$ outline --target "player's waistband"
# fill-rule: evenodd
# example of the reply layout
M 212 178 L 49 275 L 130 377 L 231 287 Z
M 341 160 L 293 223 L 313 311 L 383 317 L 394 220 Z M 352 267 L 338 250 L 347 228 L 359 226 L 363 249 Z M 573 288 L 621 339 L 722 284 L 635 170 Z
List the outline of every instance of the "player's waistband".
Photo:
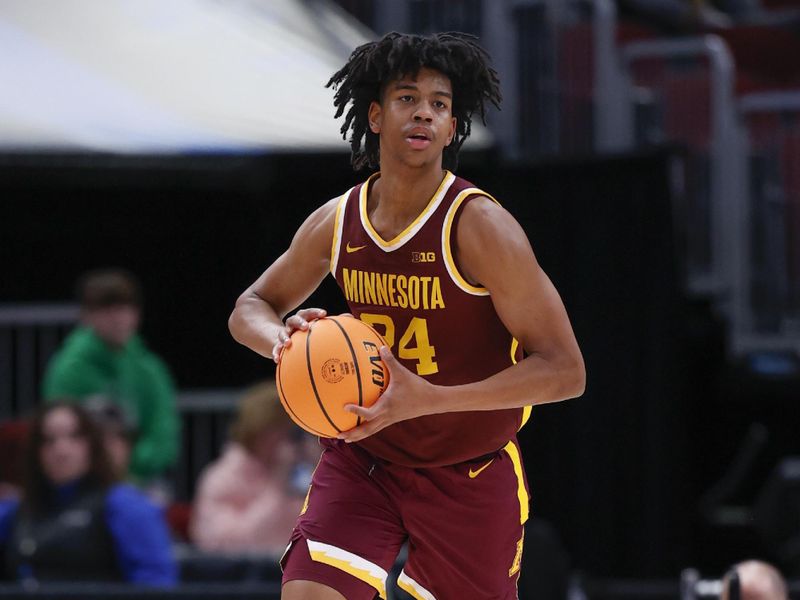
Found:
M 406 467 L 403 465 L 392 462 L 375 455 L 356 443 L 349 444 L 346 442 L 333 438 L 320 438 L 320 442 L 323 447 L 332 448 L 348 449 L 364 461 L 365 466 L 377 465 L 410 468 L 443 468 L 452 467 L 464 464 L 481 463 L 495 458 L 501 454 L 505 446 L 499 448 L 491 452 L 476 456 L 460 462 L 446 465 L 442 465 L 434 467 Z

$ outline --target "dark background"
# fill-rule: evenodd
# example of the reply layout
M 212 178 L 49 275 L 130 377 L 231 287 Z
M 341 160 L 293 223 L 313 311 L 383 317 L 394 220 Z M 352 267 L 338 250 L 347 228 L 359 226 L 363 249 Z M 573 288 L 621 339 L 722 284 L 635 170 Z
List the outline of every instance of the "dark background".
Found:
M 797 401 L 795 381 L 773 381 L 767 386 L 746 368 L 725 361 L 725 328 L 702 298 L 685 298 L 679 271 L 683 232 L 673 226 L 674 207 L 680 204 L 683 156 L 679 149 L 665 148 L 634 155 L 512 165 L 498 163 L 491 152 L 466 156 L 458 173 L 495 195 L 522 223 L 541 262 L 562 295 L 586 359 L 588 383 L 583 399 L 537 408 L 521 437 L 532 495 L 533 514 L 552 521 L 563 538 L 577 569 L 599 576 L 672 576 L 688 564 L 718 571 L 735 559 L 740 538 L 723 539 L 698 516 L 698 499 L 724 471 L 752 421 L 765 422 L 772 444 L 754 473 L 745 501 L 753 498 L 779 456 L 800 450 L 792 419 Z M 141 278 L 145 291 L 144 338 L 171 365 L 180 388 L 241 387 L 275 372 L 271 364 L 235 343 L 228 334 L 227 318 L 239 293 L 285 249 L 298 225 L 316 207 L 365 177 L 351 171 L 347 154 L 283 156 L 186 156 L 178 158 L 8 155 L 0 158 L 1 302 L 71 300 L 74 280 L 87 268 L 117 265 L 128 267 Z M 340 312 L 346 309 L 330 277 L 307 303 Z

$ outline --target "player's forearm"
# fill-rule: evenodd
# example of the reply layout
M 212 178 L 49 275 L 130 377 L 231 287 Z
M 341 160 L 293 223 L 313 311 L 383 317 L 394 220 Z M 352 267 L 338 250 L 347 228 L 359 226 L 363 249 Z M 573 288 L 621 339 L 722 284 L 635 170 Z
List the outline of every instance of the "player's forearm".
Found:
M 451 412 L 477 410 L 492 410 L 514 408 L 560 401 L 577 397 L 583 394 L 585 387 L 585 369 L 581 356 L 565 357 L 555 360 L 532 354 L 517 364 L 484 380 L 468 384 L 445 387 L 436 387 L 437 400 L 432 405 L 437 407 L 436 412 Z
M 243 296 L 237 302 L 228 322 L 230 333 L 236 341 L 246 346 L 264 357 L 271 358 L 273 348 L 278 340 L 278 332 L 285 326 L 276 312 L 268 303 L 254 295 L 248 296 Z

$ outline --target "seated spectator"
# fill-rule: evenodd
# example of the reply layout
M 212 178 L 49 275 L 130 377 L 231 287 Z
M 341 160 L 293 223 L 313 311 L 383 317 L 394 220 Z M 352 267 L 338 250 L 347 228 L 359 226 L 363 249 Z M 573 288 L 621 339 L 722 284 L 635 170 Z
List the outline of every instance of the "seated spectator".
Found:
M 723 577 L 723 591 L 721 595 L 721 600 L 788 600 L 788 591 L 786 582 L 778 570 L 770 564 L 761 561 L 749 560 L 736 565 Z
M 161 359 L 147 349 L 137 332 L 140 319 L 141 295 L 139 285 L 132 275 L 122 270 L 114 269 L 89 272 L 81 278 L 78 287 L 78 296 L 81 308 L 81 324 L 67 338 L 48 366 L 42 387 L 45 399 L 73 398 L 80 402 L 100 395 L 118 404 L 132 421 L 138 433 L 130 463 L 130 472 L 134 481 L 146 487 L 156 482 L 177 460 L 179 437 L 179 420 L 175 404 L 175 390 L 170 374 Z
M 316 439 L 298 429 L 289 419 L 279 401 L 274 382 L 259 384 L 246 392 L 240 402 L 236 419 L 231 428 L 230 440 L 220 458 L 205 469 L 199 480 L 190 526 L 190 538 L 201 550 L 231 553 L 266 553 L 278 555 L 284 551 L 297 517 L 302 508 L 312 471 L 320 452 Z
M 6 577 L 17 581 L 124 581 L 153 586 L 167 586 L 177 583 L 177 570 L 171 551 L 171 544 L 161 512 L 133 487 L 118 483 L 104 448 L 100 431 L 82 407 L 64 402 L 55 402 L 41 409 L 31 422 L 29 442 L 25 454 L 25 478 L 20 499 L 0 502 L 0 545 Z

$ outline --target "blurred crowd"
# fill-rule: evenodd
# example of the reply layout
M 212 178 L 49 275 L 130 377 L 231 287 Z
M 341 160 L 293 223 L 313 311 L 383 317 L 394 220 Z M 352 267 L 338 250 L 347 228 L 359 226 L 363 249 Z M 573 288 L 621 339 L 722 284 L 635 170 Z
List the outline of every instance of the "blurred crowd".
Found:
M 181 429 L 173 380 L 165 363 L 148 348 L 138 333 L 143 297 L 136 277 L 119 268 L 86 273 L 76 285 L 81 319 L 48 364 L 42 384 L 42 402 L 36 414 L 0 424 L 0 450 L 4 454 L 0 476 L 0 572 L 3 580 L 29 585 L 44 582 L 122 582 L 166 588 L 180 583 L 180 546 L 217 556 L 259 555 L 277 560 L 285 547 L 303 503 L 320 450 L 316 439 L 293 426 L 280 403 L 274 381 L 263 381 L 244 392 L 233 417 L 228 440 L 218 459 L 204 468 L 191 501 L 175 501 L 172 483 L 179 453 Z

